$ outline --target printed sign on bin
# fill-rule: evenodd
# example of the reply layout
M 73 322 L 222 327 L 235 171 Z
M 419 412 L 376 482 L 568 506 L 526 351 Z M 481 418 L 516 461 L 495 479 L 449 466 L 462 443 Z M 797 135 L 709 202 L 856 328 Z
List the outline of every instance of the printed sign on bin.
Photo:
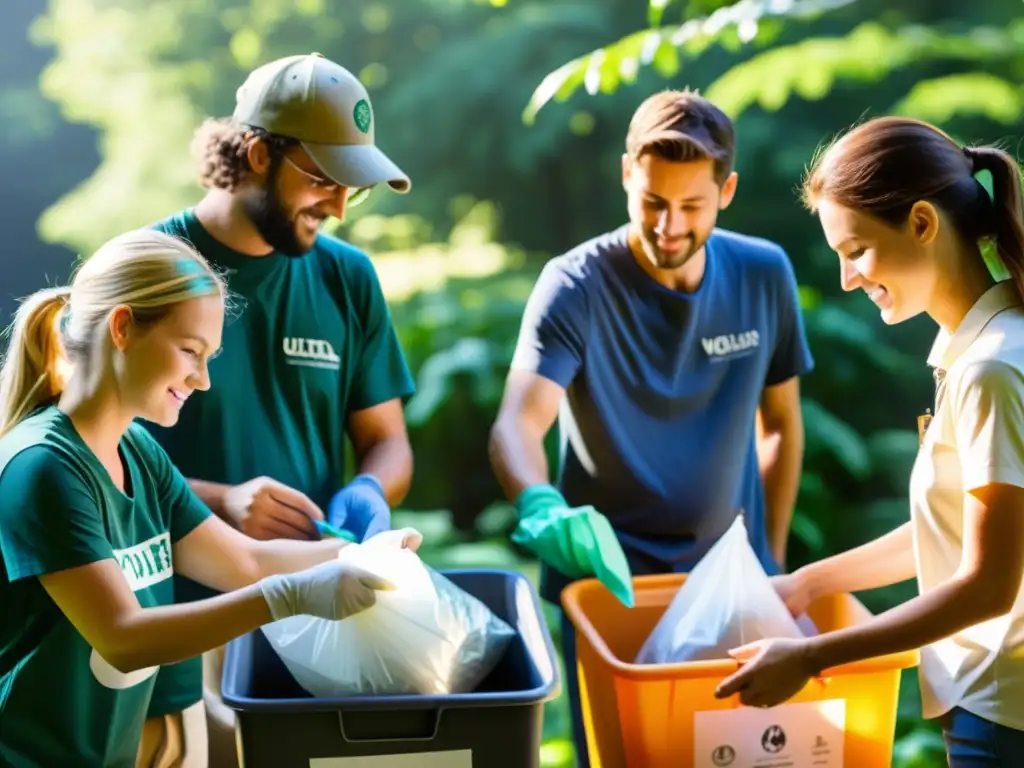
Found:
M 451 751 L 388 755 L 348 757 L 318 758 L 309 759 L 310 768 L 473 768 L 472 754 L 471 750 L 451 750 Z
M 787 704 L 765 709 L 748 707 L 726 710 L 702 711 L 694 713 L 694 768 L 842 768 L 846 711 L 846 703 L 843 698 L 818 702 Z

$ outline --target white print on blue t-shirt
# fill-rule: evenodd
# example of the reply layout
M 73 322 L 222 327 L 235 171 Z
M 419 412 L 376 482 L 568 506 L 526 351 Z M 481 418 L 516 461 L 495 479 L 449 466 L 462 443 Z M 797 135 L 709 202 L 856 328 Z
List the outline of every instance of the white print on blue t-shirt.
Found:
M 753 329 L 737 334 L 720 335 L 713 338 L 702 338 L 701 342 L 704 350 L 712 361 L 719 361 L 744 352 L 750 352 L 759 345 L 759 332 Z

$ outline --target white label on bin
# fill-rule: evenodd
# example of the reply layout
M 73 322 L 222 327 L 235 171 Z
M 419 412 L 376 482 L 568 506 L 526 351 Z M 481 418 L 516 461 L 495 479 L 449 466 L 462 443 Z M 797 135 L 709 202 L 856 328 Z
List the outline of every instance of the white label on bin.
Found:
M 310 768 L 473 768 L 471 750 L 453 750 L 449 751 L 372 756 L 315 758 L 309 761 Z
M 734 709 L 696 712 L 694 716 L 694 768 L 842 768 L 846 712 L 846 704 L 844 698 L 828 701 L 787 704 L 769 708 L 742 707 Z

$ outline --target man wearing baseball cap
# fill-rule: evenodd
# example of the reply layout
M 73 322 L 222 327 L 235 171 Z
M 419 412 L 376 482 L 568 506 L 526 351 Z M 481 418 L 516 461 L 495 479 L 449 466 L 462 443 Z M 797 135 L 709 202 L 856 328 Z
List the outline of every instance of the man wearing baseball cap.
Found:
M 153 227 L 188 240 L 226 276 L 237 308 L 224 327 L 223 352 L 210 363 L 211 390 L 184 403 L 179 424 L 170 430 L 148 425 L 193 488 L 215 513 L 256 539 L 319 538 L 325 522 L 359 542 L 390 527 L 390 508 L 403 499 L 411 483 L 412 459 L 402 406 L 415 390 L 374 268 L 366 253 L 318 230 L 327 217 L 340 218 L 379 184 L 405 194 L 411 180 L 376 144 L 373 106 L 364 86 L 348 70 L 315 53 L 278 59 L 255 69 L 238 90 L 232 118 L 208 120 L 199 130 L 194 143 L 201 185 L 209 190 L 197 205 L 157 222 Z M 161 668 L 148 713 L 138 765 L 148 768 L 207 766 L 236 766 L 232 716 L 219 699 L 220 653 Z M 187 601 L 208 595 L 196 583 L 176 579 L 176 600 Z M 355 476 L 345 483 L 346 437 L 354 450 Z
M 753 548 L 769 574 L 782 565 L 802 465 L 803 437 L 798 378 L 812 368 L 792 267 L 778 244 L 718 228 L 717 215 L 731 203 L 736 189 L 734 129 L 726 114 L 694 92 L 669 90 L 650 96 L 635 112 L 627 134 L 621 168 L 629 221 L 548 262 L 528 301 L 499 413 L 492 432 L 492 464 L 520 519 L 513 539 L 536 553 L 542 562 L 542 595 L 557 605 L 563 588 L 578 577 L 596 576 L 627 605 L 632 605 L 632 575 L 690 571 L 742 512 Z M 579 695 L 573 626 L 562 617 L 562 639 L 576 750 L 581 768 L 589 765 Z M 563 450 L 559 478 L 550 477 L 542 441 L 559 416 Z M 755 426 L 759 415 L 765 438 L 759 463 Z

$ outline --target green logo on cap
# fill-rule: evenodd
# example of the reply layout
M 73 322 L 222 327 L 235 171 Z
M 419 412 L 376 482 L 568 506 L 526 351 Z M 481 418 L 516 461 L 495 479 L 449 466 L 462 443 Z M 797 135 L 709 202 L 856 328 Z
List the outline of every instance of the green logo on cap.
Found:
M 371 121 L 371 109 L 369 104 L 365 99 L 361 99 L 355 104 L 353 115 L 354 121 L 358 129 L 363 133 L 367 133 L 370 127 Z

